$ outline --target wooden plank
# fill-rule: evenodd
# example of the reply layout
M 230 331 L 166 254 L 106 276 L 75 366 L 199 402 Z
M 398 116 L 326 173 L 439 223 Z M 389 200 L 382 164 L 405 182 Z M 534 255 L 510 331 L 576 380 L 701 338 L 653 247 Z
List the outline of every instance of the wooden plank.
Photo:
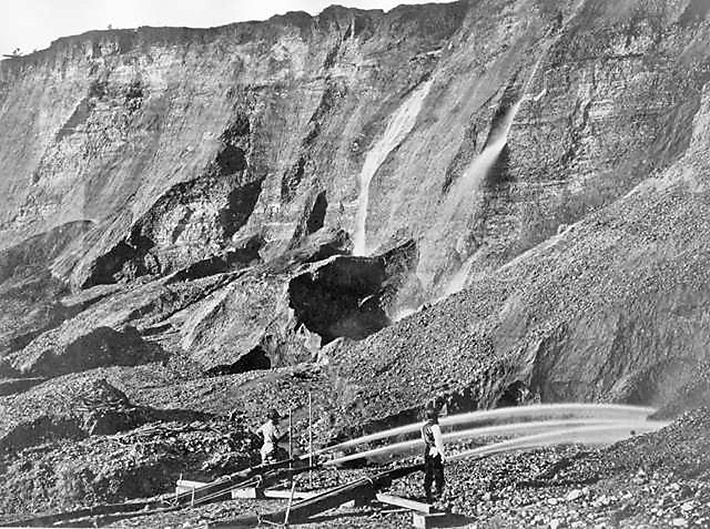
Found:
M 234 489 L 231 492 L 232 498 L 249 499 L 261 498 L 288 499 L 290 496 L 290 491 L 283 489 L 257 489 L 254 487 L 246 487 L 248 488 Z M 208 485 L 208 483 L 190 480 L 177 480 L 176 493 L 182 493 Z M 293 498 L 299 500 L 311 498 L 319 493 L 313 492 L 301 492 L 295 491 Z
M 304 520 L 312 516 L 338 507 L 353 500 L 359 496 L 363 496 L 368 494 L 368 489 L 372 489 L 372 483 L 366 479 L 360 479 L 343 486 L 329 490 L 307 499 L 305 499 L 293 505 L 290 511 L 291 516 L 290 519 L 293 523 Z M 281 521 L 284 516 L 277 516 L 270 521 Z
M 72 511 L 42 516 L 5 523 L 2 527 L 48 527 L 58 522 L 62 522 L 85 518 L 93 516 L 100 516 L 115 513 L 132 513 L 149 509 L 154 509 L 159 505 L 154 502 L 141 501 L 139 502 L 130 502 L 118 504 L 112 504 L 79 509 Z
M 285 499 L 290 499 L 291 491 L 283 489 L 263 489 L 264 497 L 268 498 Z M 314 497 L 319 494 L 316 492 L 303 492 L 295 491 L 292 498 L 301 500 L 304 499 L 308 499 Z
M 181 479 L 177 481 L 175 491 L 176 495 L 182 499 L 182 503 L 187 504 L 191 503 L 192 497 L 197 504 L 206 494 L 210 494 L 214 495 L 214 500 L 219 501 L 224 501 L 234 497 L 234 489 L 228 488 L 229 482 L 225 480 L 221 482 L 205 482 Z M 220 492 L 216 485 L 221 486 L 224 490 Z M 255 496 L 239 496 L 252 498 Z M 248 489 L 235 489 L 238 490 L 250 490 Z
M 360 479 L 343 486 L 328 490 L 315 496 L 300 501 L 291 506 L 289 513 L 289 523 L 299 523 L 313 515 L 338 507 L 345 503 L 353 501 L 353 497 L 366 493 L 366 489 L 373 487 L 369 479 Z M 242 517 L 238 519 L 218 521 L 208 523 L 209 529 L 220 528 L 232 528 L 256 525 L 265 521 L 273 523 L 282 523 L 285 518 L 285 510 L 267 514 L 255 520 L 253 517 Z
M 202 490 L 210 485 L 210 483 L 190 480 L 178 480 L 176 485 L 175 492 L 177 496 L 182 496 L 186 494 L 192 496 L 192 492 L 195 491 L 195 498 L 199 500 Z M 217 498 L 223 500 L 229 499 L 229 493 L 227 492 Z
M 189 480 L 179 480 L 176 489 L 176 493 L 175 502 L 183 506 L 202 503 L 206 501 L 222 501 L 231 498 L 230 491 L 244 481 L 243 477 L 238 474 L 235 474 L 207 483 Z
M 291 491 L 283 489 L 260 489 L 253 487 L 237 489 L 231 490 L 232 498 L 235 499 L 262 499 L 266 498 L 273 499 L 290 499 Z M 292 498 L 300 500 L 312 498 L 318 494 L 314 492 L 301 492 L 295 491 Z
M 386 494 L 377 493 L 375 497 L 379 502 L 386 504 L 404 508 L 410 510 L 428 514 L 432 514 L 432 505 L 414 500 Z
M 261 476 L 261 482 L 263 486 L 272 486 L 284 477 L 307 471 L 308 467 L 292 469 L 288 468 L 295 460 L 285 460 L 270 464 L 262 465 L 245 469 L 229 475 L 223 476 L 202 486 L 188 489 L 183 492 L 177 492 L 175 499 L 176 503 L 183 506 L 192 505 L 214 501 L 218 501 L 231 498 L 231 490 L 254 486 L 257 476 Z
M 192 480 L 186 480 L 182 479 L 177 481 L 177 486 L 179 487 L 192 488 L 197 488 L 202 487 L 208 484 L 207 482 L 196 481 Z
M 440 513 L 426 514 L 418 512 L 412 512 L 412 518 L 413 526 L 417 529 L 429 529 L 439 527 L 445 527 L 449 525 L 450 519 L 449 513 Z
M 391 485 L 392 480 L 401 478 L 415 472 L 423 470 L 424 464 L 420 464 L 411 466 L 393 469 L 371 477 L 366 477 L 326 491 L 292 505 L 289 511 L 289 523 L 301 523 L 313 516 L 338 507 L 359 497 L 366 496 L 374 499 L 377 490 Z M 263 522 L 281 523 L 285 518 L 285 510 L 260 516 L 243 516 L 235 519 L 210 522 L 207 526 L 212 529 L 217 528 L 223 529 L 241 527 L 248 525 L 256 525 Z
M 244 488 L 234 489 L 231 492 L 231 499 L 259 499 L 264 497 L 261 490 L 253 487 Z

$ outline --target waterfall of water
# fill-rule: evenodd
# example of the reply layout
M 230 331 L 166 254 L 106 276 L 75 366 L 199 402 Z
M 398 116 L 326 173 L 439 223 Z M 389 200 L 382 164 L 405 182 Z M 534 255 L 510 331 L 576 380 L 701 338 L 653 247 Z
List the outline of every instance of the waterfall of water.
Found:
M 494 133 L 493 138 L 479 155 L 473 161 L 466 170 L 453 192 L 467 192 L 475 191 L 479 186 L 481 181 L 493 166 L 508 141 L 508 136 L 523 99 L 521 98 L 510 107 L 506 113 L 500 125 Z
M 474 263 L 475 253 L 472 253 L 450 280 L 444 288 L 440 300 L 462 290 L 466 285 Z
M 477 158 L 470 165 L 460 180 L 460 184 L 449 195 L 454 197 L 453 207 L 457 208 L 464 198 L 469 197 L 477 191 L 481 181 L 493 166 L 507 143 L 509 133 L 516 115 L 523 101 L 529 98 L 527 93 L 533 81 L 550 45 L 549 43 L 547 49 L 538 57 L 522 89 L 520 98 L 508 111 L 500 127 L 495 135 L 495 140 L 489 143 Z M 444 288 L 440 300 L 452 294 L 460 291 L 466 286 L 474 263 L 475 253 L 472 253 L 464 262 L 460 268 Z M 532 99 L 537 102 L 546 92 L 546 87 Z M 455 211 L 447 212 L 446 218 L 450 219 Z
M 366 243 L 366 225 L 368 209 L 370 183 L 376 172 L 392 151 L 401 143 L 414 127 L 417 118 L 422 108 L 424 100 L 428 94 L 432 84 L 432 80 L 428 80 L 416 89 L 397 110 L 390 120 L 383 134 L 368 152 L 359 176 L 359 189 L 358 206 L 355 221 L 355 227 L 353 239 L 354 243 L 353 255 L 366 255 L 367 250 Z
M 509 133 L 517 113 L 523 101 L 523 97 L 509 108 L 498 129 L 494 133 L 493 139 L 473 161 L 448 195 L 451 199 L 446 202 L 443 218 L 448 222 L 456 213 L 464 201 L 469 201 L 471 197 L 479 188 L 481 182 L 493 166 L 507 143 Z M 441 298 L 446 297 L 465 288 L 472 267 L 475 254 L 471 254 L 458 271 L 444 287 Z

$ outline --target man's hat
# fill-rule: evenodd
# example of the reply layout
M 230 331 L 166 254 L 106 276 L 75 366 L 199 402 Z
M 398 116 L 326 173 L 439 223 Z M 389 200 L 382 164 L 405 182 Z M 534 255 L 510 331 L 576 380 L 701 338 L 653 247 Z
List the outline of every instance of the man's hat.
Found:
M 428 407 L 425 411 L 425 417 L 428 419 L 434 419 L 438 418 L 439 414 L 438 410 L 437 409 L 432 407 Z
M 273 408 L 268 411 L 267 416 L 268 419 L 277 420 L 281 418 L 278 412 L 275 408 Z

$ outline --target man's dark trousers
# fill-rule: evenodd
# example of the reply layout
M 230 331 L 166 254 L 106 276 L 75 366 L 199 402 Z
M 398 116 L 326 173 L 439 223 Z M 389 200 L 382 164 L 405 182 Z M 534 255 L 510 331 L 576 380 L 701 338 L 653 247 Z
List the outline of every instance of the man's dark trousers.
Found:
M 432 457 L 427 451 L 424 458 L 425 468 L 424 486 L 427 502 L 431 502 L 433 498 L 432 497 L 431 491 L 432 481 L 435 485 L 434 499 L 439 499 L 443 492 L 445 483 L 444 482 L 444 469 L 440 453 Z

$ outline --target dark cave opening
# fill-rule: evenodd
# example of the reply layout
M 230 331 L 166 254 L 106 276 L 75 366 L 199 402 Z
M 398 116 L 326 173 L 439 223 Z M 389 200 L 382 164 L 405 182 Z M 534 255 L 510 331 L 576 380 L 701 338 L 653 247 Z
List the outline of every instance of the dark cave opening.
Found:
M 517 406 L 523 403 L 526 392 L 526 385 L 521 381 L 516 381 L 506 387 L 496 403 L 496 408 Z
M 271 368 L 271 360 L 264 350 L 260 346 L 256 346 L 248 353 L 232 364 L 225 364 L 216 366 L 210 369 L 206 373 L 207 376 L 216 376 L 238 374 L 258 370 L 267 370 Z
M 233 174 L 244 170 L 247 166 L 245 153 L 241 148 L 231 145 L 227 145 L 217 154 L 216 161 L 220 174 L 225 175 Z
M 339 337 L 362 339 L 390 324 L 389 319 L 381 306 L 380 296 L 386 276 L 384 265 L 380 260 L 367 258 L 339 257 L 316 270 L 294 277 L 289 284 L 289 304 L 294 310 L 299 322 L 303 323 L 311 332 L 315 332 L 323 338 L 325 344 Z
M 325 190 L 317 195 L 310 214 L 306 223 L 306 234 L 311 234 L 322 228 L 324 225 L 328 204 Z

